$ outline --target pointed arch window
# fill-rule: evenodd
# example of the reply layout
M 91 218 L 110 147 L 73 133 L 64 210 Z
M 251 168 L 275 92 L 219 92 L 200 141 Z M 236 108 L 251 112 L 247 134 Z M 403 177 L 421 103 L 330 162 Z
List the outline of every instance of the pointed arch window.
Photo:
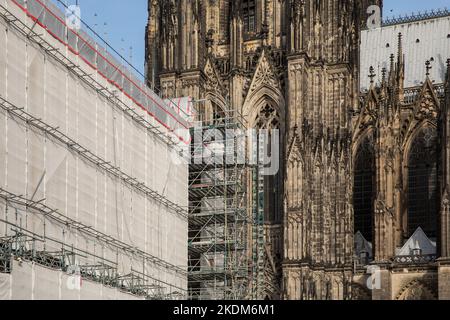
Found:
M 373 235 L 373 215 L 375 195 L 375 154 L 371 137 L 367 137 L 361 144 L 356 154 L 354 172 L 354 195 L 353 199 L 354 203 L 354 228 L 355 233 L 359 231 L 368 242 L 372 241 Z
M 256 30 L 256 0 L 244 0 L 242 5 L 243 13 L 244 31 L 248 33 L 254 33 Z
M 408 214 L 407 218 L 408 236 L 412 235 L 420 226 L 429 238 L 436 239 L 437 235 L 438 199 L 438 146 L 437 148 L 438 139 L 437 130 L 431 127 L 427 127 L 420 130 L 412 144 L 408 159 Z
M 282 197 L 283 179 L 282 170 L 279 170 L 275 176 L 264 176 L 264 206 L 265 220 L 266 222 L 275 223 L 281 222 L 282 217 L 281 213 L 282 207 Z M 255 129 L 260 130 L 268 130 L 269 134 L 269 140 L 266 146 L 269 149 L 265 152 L 271 157 L 273 157 L 271 147 L 272 146 L 270 142 L 272 137 L 273 130 L 280 130 L 280 117 L 276 110 L 268 103 L 260 111 L 256 120 Z M 280 156 L 280 162 L 281 160 L 281 153 Z
M 217 104 L 218 103 L 212 102 L 212 117 L 213 122 L 215 125 L 219 125 L 225 123 L 226 121 L 226 115 L 225 111 Z

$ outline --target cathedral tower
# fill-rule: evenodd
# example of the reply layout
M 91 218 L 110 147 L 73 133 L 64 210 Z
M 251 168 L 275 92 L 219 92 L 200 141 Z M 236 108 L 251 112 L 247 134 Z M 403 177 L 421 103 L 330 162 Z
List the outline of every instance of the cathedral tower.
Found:
M 352 186 L 347 180 L 352 171 L 351 151 L 352 139 L 351 115 L 358 106 L 359 31 L 366 14 L 361 1 L 275 0 L 221 0 L 211 1 L 189 0 L 149 0 L 149 19 L 147 37 L 147 73 L 149 82 L 159 87 L 167 97 L 190 96 L 207 101 L 201 119 L 214 119 L 216 113 L 231 107 L 243 115 L 249 126 L 258 129 L 280 129 L 282 140 L 280 159 L 282 164 L 278 175 L 264 179 L 264 216 L 265 257 L 264 283 L 253 281 L 252 298 L 287 299 L 343 299 L 351 297 L 350 291 L 353 249 Z
M 350 289 L 353 252 L 352 187 L 347 181 L 352 171 L 351 138 L 352 134 L 351 115 L 358 104 L 359 18 L 358 1 L 332 1 L 326 3 L 322 1 L 293 1 L 292 5 L 289 50 L 287 59 L 288 81 L 288 125 L 286 162 L 287 170 L 285 183 L 286 197 L 284 224 L 284 237 L 285 241 L 283 270 L 285 299 L 344 299 L 350 297 Z

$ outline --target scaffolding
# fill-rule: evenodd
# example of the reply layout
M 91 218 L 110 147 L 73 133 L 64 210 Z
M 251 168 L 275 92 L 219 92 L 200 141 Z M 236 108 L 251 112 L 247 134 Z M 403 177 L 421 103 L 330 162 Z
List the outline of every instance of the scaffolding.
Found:
M 222 116 L 211 121 L 204 122 L 195 129 L 191 145 L 191 162 L 189 176 L 189 257 L 188 278 L 189 296 L 191 300 L 220 299 L 235 300 L 248 298 L 248 278 L 249 272 L 247 239 L 248 235 L 247 188 L 248 169 L 246 161 L 238 161 L 239 156 L 246 150 L 245 143 L 246 128 L 241 115 L 234 110 L 226 110 Z M 200 131 L 203 139 L 197 139 Z M 233 131 L 233 135 L 225 134 Z M 225 161 L 233 158 L 235 161 Z
M 182 268 L 170 264 L 112 237 L 97 231 L 91 227 L 70 219 L 56 210 L 48 207 L 40 201 L 33 201 L 0 188 L 0 201 L 6 204 L 6 210 L 11 210 L 16 212 L 31 212 L 57 224 L 64 230 L 75 231 L 96 241 L 100 247 L 110 247 L 119 254 L 126 254 L 136 261 L 142 261 L 143 271 L 136 270 L 132 268 L 130 273 L 122 275 L 119 271 L 119 262 L 108 259 L 101 254 L 77 248 L 60 240 L 47 236 L 37 234 L 15 223 L 0 218 L 0 224 L 5 226 L 6 235 L 0 238 L 0 273 L 12 273 L 12 259 L 22 262 L 32 262 L 44 267 L 58 271 L 69 272 L 75 265 L 79 270 L 79 274 L 83 279 L 121 290 L 121 291 L 148 299 L 169 300 L 186 298 L 185 290 L 155 278 L 146 272 L 145 264 L 149 263 L 167 269 L 171 272 L 183 274 L 186 272 Z
M 39 188 L 45 183 L 45 170 L 33 196 L 24 195 L 23 188 L 0 187 L 0 225 L 2 232 L 0 239 L 0 273 L 10 274 L 17 279 L 21 268 L 15 268 L 25 262 L 24 267 L 36 266 L 51 270 L 52 276 L 59 272 L 70 274 L 75 265 L 81 279 L 146 299 L 179 299 L 187 297 L 186 287 L 187 271 L 185 260 L 166 258 L 158 252 L 145 249 L 154 245 L 150 239 L 147 246 L 142 245 L 143 236 L 139 237 L 140 244 L 108 230 L 111 226 L 106 226 L 106 217 L 112 210 L 105 208 L 105 225 L 94 227 L 94 219 L 86 222 L 86 217 L 95 217 L 95 210 L 86 210 L 84 220 L 79 218 L 73 208 L 64 208 L 47 199 L 33 200 Z M 177 130 L 188 126 L 185 121 L 165 104 L 163 100 L 137 80 L 132 74 L 88 38 L 82 31 L 78 33 L 66 26 L 59 11 L 53 10 L 49 2 L 37 0 L 11 0 L 0 5 L 1 22 L 32 47 L 44 53 L 50 63 L 60 66 L 77 82 L 92 89 L 114 112 L 119 111 L 132 127 L 150 133 L 159 150 L 179 150 L 185 136 Z M 141 226 L 144 214 L 159 212 L 169 213 L 171 219 L 187 227 L 187 202 L 179 203 L 164 192 L 149 184 L 137 171 L 130 170 L 92 148 L 86 143 L 59 126 L 51 119 L 41 118 L 22 101 L 15 101 L 9 94 L 0 96 L 0 111 L 16 123 L 25 127 L 41 138 L 45 137 L 51 150 L 67 150 L 74 158 L 82 160 L 83 168 L 76 172 L 86 172 L 92 168 L 134 193 L 133 206 L 139 214 Z M 148 200 L 149 206 L 142 207 L 144 202 Z M 95 290 L 102 290 L 99 285 Z
M 136 123 L 155 135 L 160 140 L 178 150 L 181 141 L 188 145 L 189 141 L 176 129 L 188 129 L 188 124 L 177 114 L 171 110 L 160 97 L 134 77 L 127 69 L 119 64 L 86 34 L 80 34 L 66 26 L 56 9 L 51 9 L 39 0 L 30 0 L 26 3 L 22 0 L 12 0 L 9 2 L 23 10 L 34 23 L 30 27 L 5 6 L 0 5 L 0 17 L 21 34 L 29 40 L 40 47 L 44 52 L 67 68 L 68 70 L 127 115 Z M 42 26 L 51 36 L 68 48 L 68 52 L 75 55 L 68 54 L 47 40 L 46 34 L 39 33 L 36 29 L 36 25 Z M 118 97 L 118 92 L 122 92 L 154 120 L 150 121 L 135 109 L 130 107 Z M 93 69 L 94 73 L 87 72 L 86 68 L 82 67 L 77 59 L 81 60 Z M 107 80 L 107 86 L 101 79 Z

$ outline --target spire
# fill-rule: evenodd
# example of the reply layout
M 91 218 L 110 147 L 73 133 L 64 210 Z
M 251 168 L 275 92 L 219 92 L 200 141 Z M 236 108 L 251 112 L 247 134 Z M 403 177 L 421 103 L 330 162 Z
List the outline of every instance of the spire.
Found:
M 402 40 L 402 33 L 398 33 L 398 49 L 396 77 L 397 82 L 397 86 L 398 100 L 403 101 L 404 96 L 404 92 L 405 66 L 403 49 Z
M 404 63 L 404 58 L 402 42 L 402 33 L 399 33 L 398 36 L 398 57 L 397 61 L 399 69 L 402 65 L 402 68 Z
M 368 76 L 370 79 L 371 86 L 373 86 L 374 82 L 374 79 L 376 76 L 374 69 L 374 67 L 372 66 L 370 66 L 369 71 L 369 76 Z
M 395 67 L 395 58 L 394 54 L 391 54 L 390 57 L 390 63 L 389 78 L 389 82 L 390 86 L 392 86 L 394 85 L 396 80 Z
M 430 60 L 428 60 L 425 62 L 426 70 L 426 76 L 428 77 L 430 76 L 430 72 L 432 68 Z
M 382 74 L 381 81 L 380 96 L 381 98 L 385 98 L 387 95 L 388 94 L 387 91 L 388 86 L 387 81 L 387 70 L 384 66 L 381 71 L 381 76 Z
M 386 78 L 387 70 L 384 66 L 382 69 L 382 85 L 385 85 L 386 81 Z
M 447 58 L 447 63 L 446 80 L 446 87 L 447 95 L 447 99 L 450 99 L 450 57 L 448 60 Z
M 397 79 L 399 83 L 397 84 L 403 88 L 404 78 L 405 62 L 403 50 L 402 39 L 402 33 L 398 33 L 398 47 L 397 66 Z

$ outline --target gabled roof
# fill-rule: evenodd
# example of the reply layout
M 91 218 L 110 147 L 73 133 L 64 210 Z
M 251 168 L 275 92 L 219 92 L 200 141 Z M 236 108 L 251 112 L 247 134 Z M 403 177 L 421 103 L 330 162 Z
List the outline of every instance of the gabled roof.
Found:
M 218 72 L 213 62 L 212 62 L 210 57 L 208 57 L 205 64 L 204 70 L 203 70 L 206 76 L 207 81 L 206 85 L 208 90 L 216 90 L 221 92 L 219 93 L 223 93 L 224 89 L 222 81 Z
M 358 256 L 363 252 L 365 252 L 369 254 L 369 258 L 373 257 L 372 243 L 366 240 L 365 238 L 359 230 L 355 235 L 354 241 L 355 243 L 355 252 Z
M 421 249 L 421 255 L 431 255 L 436 254 L 436 243 L 430 240 L 425 233 L 421 227 L 419 227 L 402 248 L 397 251 L 397 256 L 408 256 L 413 255 L 413 250 Z
M 440 102 L 436 94 L 436 92 L 428 76 L 425 82 L 423 85 L 415 105 L 414 112 L 416 117 L 422 118 L 424 117 L 433 119 L 433 118 L 437 117 L 438 111 L 439 105 L 440 107 Z

